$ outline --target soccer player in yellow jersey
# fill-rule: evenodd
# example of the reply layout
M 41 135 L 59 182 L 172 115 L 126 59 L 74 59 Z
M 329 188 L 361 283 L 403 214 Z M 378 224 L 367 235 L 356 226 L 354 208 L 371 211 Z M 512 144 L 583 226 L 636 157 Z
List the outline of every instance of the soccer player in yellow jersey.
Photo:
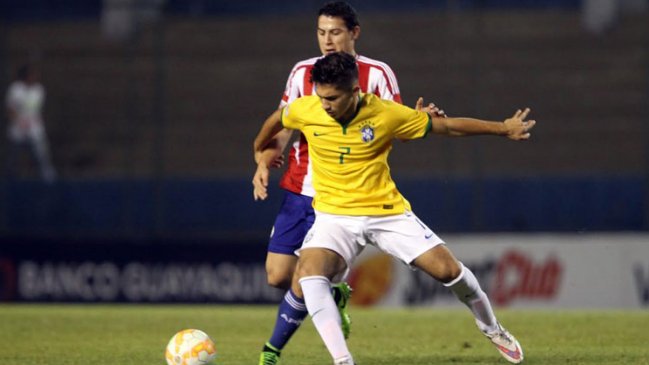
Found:
M 330 290 L 331 284 L 345 277 L 354 260 L 368 243 L 404 262 L 425 272 L 448 287 L 471 311 L 478 327 L 510 363 L 522 363 L 523 352 L 519 342 L 499 324 L 488 299 L 472 272 L 458 261 L 440 238 L 415 216 L 390 176 L 387 160 L 394 139 L 407 140 L 422 138 L 430 133 L 454 136 L 479 135 L 499 135 L 514 140 L 527 140 L 536 121 L 526 119 L 530 109 L 520 110 L 503 122 L 492 122 L 469 118 L 439 118 L 430 107 L 415 110 L 359 91 L 358 72 L 354 57 L 344 53 L 333 53 L 316 62 L 311 74 L 315 89 L 315 95 L 301 98 L 268 117 L 255 140 L 254 151 L 261 151 L 282 128 L 299 129 L 308 140 L 316 194 L 313 202 L 316 218 L 299 251 L 299 258 L 292 285 L 293 292 L 304 297 L 307 309 L 318 332 L 337 365 L 350 365 L 354 364 L 340 327 L 340 316 Z M 265 198 L 268 175 L 256 174 L 253 181 L 255 198 Z

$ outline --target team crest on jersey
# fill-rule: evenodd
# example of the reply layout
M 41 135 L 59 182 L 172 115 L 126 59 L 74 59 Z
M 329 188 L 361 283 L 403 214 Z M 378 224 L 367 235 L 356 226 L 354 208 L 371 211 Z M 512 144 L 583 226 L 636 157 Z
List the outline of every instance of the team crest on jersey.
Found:
M 368 143 L 375 139 L 375 133 L 373 123 L 370 121 L 368 121 L 363 123 L 360 127 L 361 137 L 363 141 L 364 142 Z

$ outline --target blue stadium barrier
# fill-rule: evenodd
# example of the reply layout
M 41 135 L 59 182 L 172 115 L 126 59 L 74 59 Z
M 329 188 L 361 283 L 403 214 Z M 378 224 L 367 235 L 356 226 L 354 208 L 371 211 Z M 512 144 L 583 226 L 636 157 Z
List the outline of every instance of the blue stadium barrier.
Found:
M 195 236 L 207 235 L 267 237 L 283 196 L 275 181 L 271 185 L 270 198 L 263 202 L 253 202 L 250 180 L 241 178 L 228 180 L 163 180 L 61 181 L 51 186 L 38 181 L 12 181 L 0 185 L 3 203 L 0 207 L 0 229 L 6 232 L 24 234 L 69 234 Z M 411 202 L 417 215 L 435 230 L 441 232 L 524 232 L 639 231 L 648 230 L 647 179 L 642 177 L 545 178 L 487 179 L 479 181 L 467 179 L 397 179 L 401 191 Z

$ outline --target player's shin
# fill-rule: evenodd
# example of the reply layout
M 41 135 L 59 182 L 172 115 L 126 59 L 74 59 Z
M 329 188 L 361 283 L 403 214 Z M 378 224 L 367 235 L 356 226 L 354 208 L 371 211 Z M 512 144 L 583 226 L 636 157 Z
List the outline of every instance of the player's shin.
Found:
M 461 274 L 455 279 L 448 283 L 443 284 L 447 287 L 451 289 L 458 299 L 464 303 L 470 309 L 474 316 L 477 324 L 481 331 L 488 332 L 495 330 L 497 327 L 497 321 L 494 313 L 488 298 L 484 291 L 482 290 L 478 281 L 472 272 L 468 268 L 461 264 L 462 268 Z
M 291 289 L 285 295 L 279 306 L 275 325 L 272 336 L 268 342 L 276 349 L 281 350 L 297 330 L 308 313 L 303 299 L 298 297 Z
M 341 329 L 341 321 L 339 312 L 331 292 L 331 283 L 325 276 L 308 276 L 300 279 L 299 281 L 303 291 L 307 309 L 317 330 L 331 355 L 334 360 L 352 358 L 350 354 Z

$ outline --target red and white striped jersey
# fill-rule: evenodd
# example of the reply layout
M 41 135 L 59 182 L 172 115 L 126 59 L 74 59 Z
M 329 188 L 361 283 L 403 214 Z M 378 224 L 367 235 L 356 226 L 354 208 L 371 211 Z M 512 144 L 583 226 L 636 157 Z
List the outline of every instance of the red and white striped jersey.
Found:
M 383 99 L 390 100 L 401 103 L 401 98 L 396 77 L 390 67 L 385 63 L 362 56 L 356 56 L 359 72 L 359 85 L 363 93 L 373 93 Z M 305 138 L 301 133 L 299 138 L 293 144 L 289 153 L 288 166 L 280 181 L 280 187 L 295 193 L 313 197 L 315 193 L 312 183 L 312 175 L 311 164 L 308 154 L 308 146 Z M 297 63 L 290 73 L 280 105 L 282 107 L 303 96 L 312 95 L 314 91 L 314 86 L 310 81 L 312 69 L 315 63 L 320 57 L 315 57 Z

